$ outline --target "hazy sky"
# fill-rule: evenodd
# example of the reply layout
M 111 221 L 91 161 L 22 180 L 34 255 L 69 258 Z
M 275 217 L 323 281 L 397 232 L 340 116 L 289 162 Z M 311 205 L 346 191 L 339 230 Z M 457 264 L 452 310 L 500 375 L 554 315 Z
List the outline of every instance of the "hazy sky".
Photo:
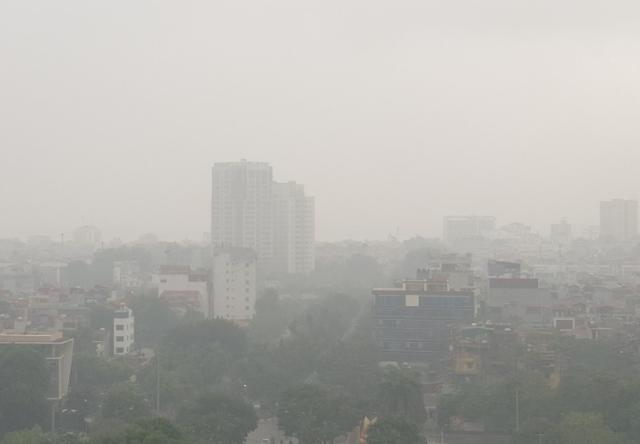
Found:
M 565 217 L 578 226 L 597 225 L 598 200 L 613 197 L 638 197 L 640 174 L 640 5 L 637 1 L 551 0 L 344 0 L 311 2 L 296 0 L 215 1 L 161 0 L 2 0 L 0 10 L 0 238 L 66 232 L 85 222 L 100 227 L 106 237 L 135 238 L 148 231 L 169 239 L 200 238 L 209 225 L 210 168 L 214 162 L 246 159 L 272 162 L 277 180 L 297 180 L 316 198 L 318 239 L 383 238 L 399 229 L 402 238 L 416 234 L 439 235 L 444 214 L 494 214 L 500 223 L 525 221 L 546 232 L 547 224 Z

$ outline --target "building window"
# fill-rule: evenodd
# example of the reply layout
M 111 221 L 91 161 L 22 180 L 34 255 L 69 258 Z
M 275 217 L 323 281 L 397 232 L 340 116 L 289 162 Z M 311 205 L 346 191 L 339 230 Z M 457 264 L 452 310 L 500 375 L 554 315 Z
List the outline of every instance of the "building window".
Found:
M 119 324 L 121 325 L 116 325 L 116 329 L 117 331 L 121 331 L 124 330 L 124 325 L 123 325 Z
M 117 348 L 116 349 L 116 353 L 120 354 L 124 353 L 124 349 L 123 347 L 119 347 Z
M 122 336 L 116 336 L 116 342 L 122 342 L 124 341 L 124 337 Z

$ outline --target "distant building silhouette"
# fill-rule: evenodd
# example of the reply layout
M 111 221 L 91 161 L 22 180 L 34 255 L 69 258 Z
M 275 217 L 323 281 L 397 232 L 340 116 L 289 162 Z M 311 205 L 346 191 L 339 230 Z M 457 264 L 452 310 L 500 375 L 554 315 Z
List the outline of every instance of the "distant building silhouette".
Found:
M 625 241 L 633 239 L 638 236 L 638 202 L 634 200 L 614 199 L 600 202 L 600 239 L 610 241 Z
M 458 241 L 482 237 L 495 229 L 495 218 L 487 216 L 448 216 L 444 218 L 443 229 L 443 236 L 445 241 L 450 243 Z

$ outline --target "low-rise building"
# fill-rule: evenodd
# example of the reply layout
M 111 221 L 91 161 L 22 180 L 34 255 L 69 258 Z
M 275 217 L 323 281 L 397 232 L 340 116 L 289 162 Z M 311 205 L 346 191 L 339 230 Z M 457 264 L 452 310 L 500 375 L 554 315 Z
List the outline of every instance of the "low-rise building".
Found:
M 119 309 L 114 312 L 113 325 L 113 355 L 125 355 L 131 352 L 135 341 L 135 320 L 132 310 L 123 305 Z
M 210 318 L 210 299 L 209 295 L 207 273 L 192 271 L 190 267 L 186 266 L 161 266 L 159 272 L 152 275 L 152 284 L 158 288 L 158 297 L 167 300 L 172 309 L 180 314 L 184 314 L 188 311 L 194 311 L 200 313 L 206 318 Z
M 74 340 L 71 338 L 64 338 L 62 333 L 48 333 L 28 334 L 5 331 L 0 334 L 0 347 L 12 345 L 17 346 L 31 347 L 41 352 L 45 359 L 50 376 L 49 379 L 49 386 L 47 392 L 47 399 L 54 402 L 62 400 L 68 394 L 72 360 Z

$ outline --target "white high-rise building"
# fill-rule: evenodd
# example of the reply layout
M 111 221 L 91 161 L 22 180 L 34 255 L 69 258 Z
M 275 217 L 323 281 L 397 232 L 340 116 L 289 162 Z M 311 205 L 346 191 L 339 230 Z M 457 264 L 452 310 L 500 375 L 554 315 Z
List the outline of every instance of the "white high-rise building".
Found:
M 314 249 L 315 239 L 314 200 L 304 194 L 304 187 L 294 182 L 282 183 L 274 183 L 272 168 L 269 164 L 260 162 L 249 162 L 244 160 L 239 162 L 216 163 L 212 170 L 211 242 L 214 248 L 234 247 L 252 249 L 256 251 L 259 265 L 263 268 L 272 271 L 290 273 L 303 273 L 311 271 L 315 265 Z
M 307 273 L 313 270 L 315 266 L 315 211 L 314 198 L 305 195 L 304 186 L 293 182 L 273 183 L 274 223 L 274 253 L 276 264 L 276 269 L 289 273 Z
M 216 163 L 212 170 L 212 196 L 211 239 L 214 246 L 250 248 L 256 251 L 261 259 L 269 260 L 273 256 L 272 191 L 272 169 L 269 164 L 260 162 L 249 162 L 244 161 L 238 162 Z
M 211 317 L 226 319 L 245 326 L 255 315 L 256 289 L 256 257 L 253 249 L 226 247 L 215 249 L 214 253 L 212 271 L 213 300 Z
M 443 222 L 443 237 L 446 242 L 453 242 L 483 237 L 495 229 L 495 218 L 486 216 L 446 216 Z
M 132 310 L 123 305 L 114 313 L 113 326 L 113 355 L 125 355 L 131 352 L 135 340 L 134 329 L 134 318 Z
M 638 237 L 638 202 L 634 200 L 616 199 L 600 202 L 600 238 L 604 240 L 621 241 L 625 241 Z

